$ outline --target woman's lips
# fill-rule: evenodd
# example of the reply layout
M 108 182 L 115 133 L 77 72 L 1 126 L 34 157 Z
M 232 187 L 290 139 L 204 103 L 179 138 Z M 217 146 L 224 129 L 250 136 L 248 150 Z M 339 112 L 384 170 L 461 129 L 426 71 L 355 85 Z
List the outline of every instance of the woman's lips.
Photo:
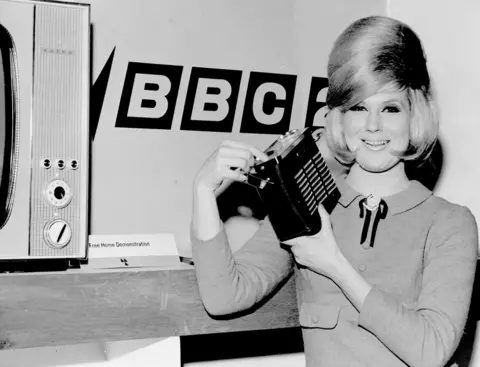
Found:
M 384 149 L 389 142 L 389 140 L 363 140 L 362 138 L 362 142 L 368 147 L 368 149 L 376 151 Z

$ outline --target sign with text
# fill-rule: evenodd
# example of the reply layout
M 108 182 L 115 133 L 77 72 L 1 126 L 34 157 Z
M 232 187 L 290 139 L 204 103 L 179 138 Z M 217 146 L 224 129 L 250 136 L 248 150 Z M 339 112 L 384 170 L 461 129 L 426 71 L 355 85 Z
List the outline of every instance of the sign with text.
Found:
M 140 234 L 90 235 L 88 248 L 89 254 L 89 258 L 121 258 L 133 256 L 178 256 L 174 235 L 170 233 L 161 233 L 159 234 Z

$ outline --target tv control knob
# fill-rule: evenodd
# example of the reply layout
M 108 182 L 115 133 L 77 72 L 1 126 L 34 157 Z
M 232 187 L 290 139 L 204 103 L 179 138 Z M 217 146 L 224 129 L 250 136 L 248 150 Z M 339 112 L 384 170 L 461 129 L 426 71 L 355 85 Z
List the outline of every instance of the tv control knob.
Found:
M 61 219 L 57 219 L 48 223 L 45 228 L 44 233 L 45 239 L 50 246 L 56 248 L 62 248 L 66 246 L 70 242 L 72 235 L 71 228 L 69 224 L 65 220 Z
M 45 195 L 48 202 L 55 207 L 62 208 L 68 205 L 72 199 L 72 195 L 70 187 L 65 181 L 59 179 L 55 179 L 48 184 L 45 191 Z

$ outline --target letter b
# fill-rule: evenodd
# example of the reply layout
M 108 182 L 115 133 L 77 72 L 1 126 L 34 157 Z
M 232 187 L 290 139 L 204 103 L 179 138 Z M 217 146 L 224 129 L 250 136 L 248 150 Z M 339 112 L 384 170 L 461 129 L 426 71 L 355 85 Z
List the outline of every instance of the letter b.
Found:
M 164 116 L 168 109 L 168 101 L 166 97 L 171 89 L 171 82 L 166 76 L 162 75 L 140 74 L 136 74 L 132 90 L 127 116 L 131 117 L 154 118 L 158 119 Z
M 183 68 L 182 66 L 139 63 L 130 62 L 128 66 L 118 112 L 115 127 L 151 129 L 170 129 L 172 124 L 179 86 Z
M 187 130 L 217 132 L 231 132 L 233 125 L 242 72 L 237 70 L 215 69 L 193 67 L 191 73 L 190 79 L 185 102 L 184 112 L 182 117 L 181 130 Z

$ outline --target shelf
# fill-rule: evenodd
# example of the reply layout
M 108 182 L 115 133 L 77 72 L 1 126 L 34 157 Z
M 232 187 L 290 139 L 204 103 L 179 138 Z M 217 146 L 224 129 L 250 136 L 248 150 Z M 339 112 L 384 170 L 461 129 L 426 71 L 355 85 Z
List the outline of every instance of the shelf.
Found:
M 298 314 L 296 304 L 294 281 L 292 277 L 263 304 L 253 311 L 233 318 L 214 319 L 206 313 L 200 299 L 193 266 L 182 264 L 172 268 L 145 268 L 109 270 L 69 270 L 65 272 L 13 273 L 0 275 L 0 349 L 14 349 L 35 347 L 65 345 L 91 342 L 154 338 L 172 336 L 193 335 L 291 327 L 298 326 Z
M 239 331 L 266 330 L 299 327 L 294 278 L 289 279 L 265 302 L 255 309 L 243 315 L 222 319 L 215 319 L 206 314 L 199 296 L 194 267 L 183 264 L 167 268 L 143 268 L 96 270 L 69 270 L 65 272 L 49 272 L 0 274 L 0 349 L 17 349 L 35 347 L 67 345 L 125 340 L 158 338 L 162 337 L 227 333 Z M 465 333 L 457 352 L 465 360 L 471 358 L 479 316 L 479 285 L 477 273 L 472 303 Z

